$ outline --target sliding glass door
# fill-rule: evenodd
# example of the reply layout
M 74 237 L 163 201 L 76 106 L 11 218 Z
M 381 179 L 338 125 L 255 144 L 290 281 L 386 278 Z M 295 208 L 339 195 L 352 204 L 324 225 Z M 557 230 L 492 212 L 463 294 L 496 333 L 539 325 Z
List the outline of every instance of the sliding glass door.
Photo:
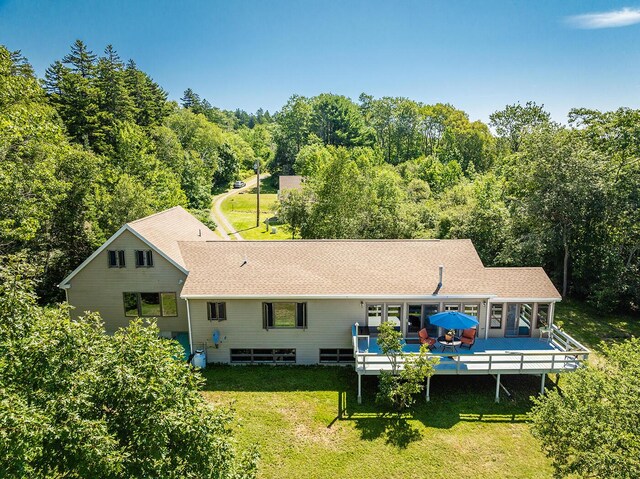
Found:
M 437 313 L 439 309 L 439 304 L 410 304 L 408 307 L 407 337 L 417 337 L 418 332 L 423 328 L 426 328 L 430 336 L 437 336 L 438 331 L 438 327 L 430 324 L 429 317 Z

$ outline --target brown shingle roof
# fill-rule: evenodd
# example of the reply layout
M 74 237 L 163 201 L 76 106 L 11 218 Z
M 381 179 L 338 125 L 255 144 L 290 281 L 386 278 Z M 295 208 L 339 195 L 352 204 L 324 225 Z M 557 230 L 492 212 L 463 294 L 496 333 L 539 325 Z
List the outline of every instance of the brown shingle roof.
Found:
M 127 225 L 142 236 L 178 264 L 186 268 L 178 242 L 183 241 L 190 241 L 201 242 L 217 239 L 215 233 L 180 206 L 169 209 L 131 222 Z
M 296 189 L 300 189 L 303 181 L 302 176 L 292 175 L 289 176 L 285 175 L 281 175 L 279 178 L 279 188 L 280 192 L 287 190 Z
M 437 287 L 439 265 L 445 265 L 444 284 L 438 295 L 496 295 L 501 297 L 560 298 L 556 290 L 541 268 L 485 268 L 470 240 L 310 240 L 306 241 L 180 242 L 180 248 L 189 273 L 182 291 L 183 296 L 199 295 L 216 297 L 247 296 L 330 296 L 334 295 L 421 296 L 431 295 Z

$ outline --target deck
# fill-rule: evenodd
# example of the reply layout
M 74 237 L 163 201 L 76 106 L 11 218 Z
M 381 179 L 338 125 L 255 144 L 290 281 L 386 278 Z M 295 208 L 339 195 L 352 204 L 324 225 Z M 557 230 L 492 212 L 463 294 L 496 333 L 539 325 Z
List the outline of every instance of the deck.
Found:
M 555 326 L 551 327 L 548 338 L 499 338 L 477 339 L 471 349 L 463 348 L 453 352 L 449 350 L 443 353 L 437 344 L 430 354 L 439 358 L 439 363 L 435 367 L 434 375 L 496 375 L 498 383 L 501 374 L 530 374 L 543 376 L 543 385 L 546 374 L 574 371 L 587 360 L 590 352 L 587 348 Z M 379 375 L 381 371 L 391 371 L 391 365 L 389 358 L 382 354 L 378 346 L 375 336 L 361 335 L 355 334 L 358 329 L 356 324 L 352 329 L 352 336 L 356 371 L 360 379 L 361 375 Z M 403 350 L 407 353 L 418 353 L 420 344 L 405 344 Z

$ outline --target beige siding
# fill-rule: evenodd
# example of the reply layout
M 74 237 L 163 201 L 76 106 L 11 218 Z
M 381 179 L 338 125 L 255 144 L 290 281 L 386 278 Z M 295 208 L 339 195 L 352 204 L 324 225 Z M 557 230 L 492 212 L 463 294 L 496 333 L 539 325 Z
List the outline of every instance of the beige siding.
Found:
M 311 364 L 319 362 L 319 348 L 351 348 L 351 325 L 358 321 L 363 322 L 364 310 L 360 305 L 360 301 L 348 300 L 317 300 L 307 301 L 307 329 L 263 329 L 262 316 L 262 300 L 236 300 L 226 301 L 228 319 L 224 321 L 207 321 L 207 302 L 203 300 L 190 300 L 193 340 L 194 348 L 198 349 L 206 345 L 208 362 L 229 362 L 231 348 L 296 348 L 297 364 Z M 218 329 L 223 340 L 217 349 L 212 346 L 212 334 L 214 329 Z
M 189 300 L 191 316 L 194 349 L 206 348 L 208 362 L 229 362 L 231 348 L 296 348 L 297 364 L 313 364 L 319 362 L 319 348 L 351 348 L 351 327 L 356 321 L 364 325 L 366 321 L 366 309 L 360 300 L 307 300 L 307 329 L 263 329 L 262 300 L 227 300 L 220 298 L 215 301 L 226 301 L 227 321 L 208 321 L 207 316 L 207 300 Z M 464 303 L 475 303 L 479 304 L 480 338 L 484 333 L 484 316 L 486 309 L 480 300 L 464 300 Z M 222 340 L 218 348 L 213 347 L 212 334 L 218 328 Z M 403 304 L 403 317 L 406 325 L 407 303 L 395 301 L 386 301 L 390 304 Z M 420 302 L 410 302 L 415 305 Z
M 158 325 L 161 331 L 184 332 L 188 330 L 185 301 L 179 298 L 186 275 L 154 251 L 154 268 L 135 268 L 134 250 L 150 249 L 147 245 L 129 231 L 125 231 L 109 245 L 108 250 L 125 250 L 126 260 L 126 268 L 108 268 L 107 250 L 103 251 L 70 280 L 71 288 L 67 290 L 69 303 L 75 308 L 72 312 L 73 318 L 81 315 L 86 311 L 96 311 L 100 313 L 105 323 L 106 331 L 111 332 L 127 325 L 131 318 L 124 316 L 123 292 L 175 292 L 177 298 L 178 316 L 158 318 Z

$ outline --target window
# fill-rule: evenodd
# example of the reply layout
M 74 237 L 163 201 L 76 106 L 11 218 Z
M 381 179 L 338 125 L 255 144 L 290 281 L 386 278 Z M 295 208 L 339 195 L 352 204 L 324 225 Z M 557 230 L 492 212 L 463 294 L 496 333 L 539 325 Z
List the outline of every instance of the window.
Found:
M 319 349 L 319 363 L 354 363 L 353 352 L 351 349 Z
M 252 349 L 248 348 L 242 349 L 237 348 L 230 350 L 230 363 L 272 363 L 279 364 L 296 363 L 296 349 Z
M 460 305 L 458 304 L 445 304 L 444 307 L 444 311 L 459 311 L 460 307 Z
M 294 328 L 303 329 L 307 329 L 307 320 L 306 303 L 280 302 L 275 303 L 263 303 L 263 329 L 290 329 Z
M 465 314 L 475 317 L 477 320 L 478 316 L 478 304 L 464 304 L 464 308 L 463 310 Z
M 162 317 L 173 317 L 177 316 L 177 302 L 175 293 L 161 293 Z
M 142 293 L 126 292 L 123 295 L 125 316 L 132 317 L 173 317 L 177 316 L 177 306 L 176 293 L 150 293 L 146 292 Z
M 408 320 L 407 331 L 409 334 L 413 333 L 417 333 L 422 327 L 422 305 L 408 305 Z
M 538 304 L 537 309 L 536 322 L 535 327 L 539 329 L 539 328 L 544 327 L 548 327 L 549 323 L 549 304 Z
M 136 263 L 136 267 L 153 267 L 153 254 L 152 250 L 136 250 L 135 253 Z
M 210 322 L 215 320 L 220 321 L 226 320 L 226 302 L 208 302 L 208 312 Z
M 503 308 L 503 304 L 491 304 L 490 327 L 492 329 L 501 329 L 502 327 Z
M 367 304 L 367 326 L 372 327 L 378 327 L 382 322 L 382 318 L 383 304 Z
M 128 293 L 123 293 L 124 298 L 124 302 L 125 316 L 131 317 L 135 317 L 139 316 L 138 305 L 138 300 L 137 293 Z
M 110 268 L 125 268 L 125 254 L 124 250 L 108 250 L 108 264 Z
M 394 327 L 400 327 L 401 323 L 402 309 L 402 305 L 394 305 L 388 304 L 386 307 L 386 321 L 392 323 Z

